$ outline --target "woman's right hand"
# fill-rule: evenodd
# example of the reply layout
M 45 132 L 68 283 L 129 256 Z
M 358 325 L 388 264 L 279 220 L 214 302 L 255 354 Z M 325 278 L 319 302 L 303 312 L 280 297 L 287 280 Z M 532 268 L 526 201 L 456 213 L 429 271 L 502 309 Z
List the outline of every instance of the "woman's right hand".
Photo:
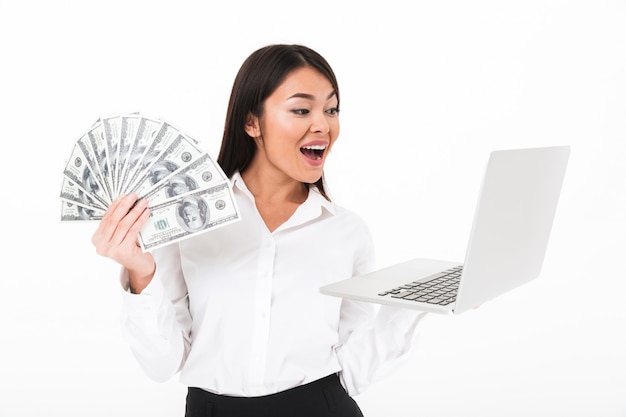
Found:
M 155 265 L 154 259 L 150 253 L 144 253 L 138 243 L 138 233 L 150 215 L 146 200 L 137 200 L 136 194 L 132 193 L 114 200 L 108 208 L 92 238 L 92 242 L 98 254 L 112 259 L 128 270 L 130 279 L 130 288 L 132 293 L 139 293 L 148 285 L 154 275 Z

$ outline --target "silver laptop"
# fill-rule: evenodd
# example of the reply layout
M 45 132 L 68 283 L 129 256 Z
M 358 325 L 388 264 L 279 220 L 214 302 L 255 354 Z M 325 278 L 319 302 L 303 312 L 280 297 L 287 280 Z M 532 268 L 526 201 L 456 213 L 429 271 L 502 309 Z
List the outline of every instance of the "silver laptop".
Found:
M 534 279 L 540 274 L 570 152 L 570 146 L 549 147 L 493 151 L 490 155 L 484 176 L 464 262 L 453 262 L 430 259 L 414 259 L 370 273 L 357 276 L 322 287 L 320 292 L 327 295 L 440 313 L 458 314 L 473 308 Z

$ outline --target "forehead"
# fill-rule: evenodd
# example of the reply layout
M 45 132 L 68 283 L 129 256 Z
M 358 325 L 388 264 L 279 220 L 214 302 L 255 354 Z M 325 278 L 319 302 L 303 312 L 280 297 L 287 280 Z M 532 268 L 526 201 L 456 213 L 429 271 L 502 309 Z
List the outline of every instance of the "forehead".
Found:
M 332 84 L 322 73 L 315 69 L 310 67 L 302 67 L 290 72 L 270 97 L 285 99 L 300 95 L 310 95 L 312 99 L 320 99 L 327 100 L 334 91 Z

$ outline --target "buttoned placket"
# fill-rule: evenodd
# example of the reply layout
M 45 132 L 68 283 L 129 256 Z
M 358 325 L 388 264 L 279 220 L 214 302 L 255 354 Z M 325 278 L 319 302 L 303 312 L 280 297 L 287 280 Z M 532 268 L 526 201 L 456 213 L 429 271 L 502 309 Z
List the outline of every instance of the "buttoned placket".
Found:
M 263 238 L 259 251 L 257 278 L 255 284 L 253 329 L 254 333 L 253 342 L 251 347 L 252 351 L 250 370 L 250 380 L 252 383 L 252 395 L 260 395 L 261 391 L 256 391 L 265 385 L 265 373 L 267 365 L 267 350 L 269 342 L 271 315 L 271 304 L 273 284 L 274 265 L 276 249 L 274 237 L 268 231 Z
M 265 378 L 267 367 L 269 339 L 270 335 L 272 294 L 273 290 L 274 267 L 276 252 L 276 238 L 290 228 L 304 223 L 320 215 L 321 211 L 320 203 L 324 198 L 315 193 L 314 198 L 317 202 L 313 204 L 309 199 L 296 210 L 292 217 L 272 232 L 265 229 L 262 235 L 259 249 L 254 298 L 253 325 L 253 335 L 250 349 L 249 378 L 250 383 L 246 390 L 248 395 L 254 396 L 263 395 L 266 389 L 266 383 Z M 254 198 L 242 181 L 236 186 L 246 194 L 250 201 L 254 206 Z M 263 221 L 259 214 L 259 221 Z

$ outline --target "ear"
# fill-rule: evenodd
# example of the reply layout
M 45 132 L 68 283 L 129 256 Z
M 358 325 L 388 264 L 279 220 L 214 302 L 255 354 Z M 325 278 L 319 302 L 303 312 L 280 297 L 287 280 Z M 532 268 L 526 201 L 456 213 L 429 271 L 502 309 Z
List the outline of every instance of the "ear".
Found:
M 261 131 L 260 127 L 259 118 L 250 113 L 248 116 L 245 126 L 245 130 L 248 135 L 253 138 L 256 138 L 261 136 Z

